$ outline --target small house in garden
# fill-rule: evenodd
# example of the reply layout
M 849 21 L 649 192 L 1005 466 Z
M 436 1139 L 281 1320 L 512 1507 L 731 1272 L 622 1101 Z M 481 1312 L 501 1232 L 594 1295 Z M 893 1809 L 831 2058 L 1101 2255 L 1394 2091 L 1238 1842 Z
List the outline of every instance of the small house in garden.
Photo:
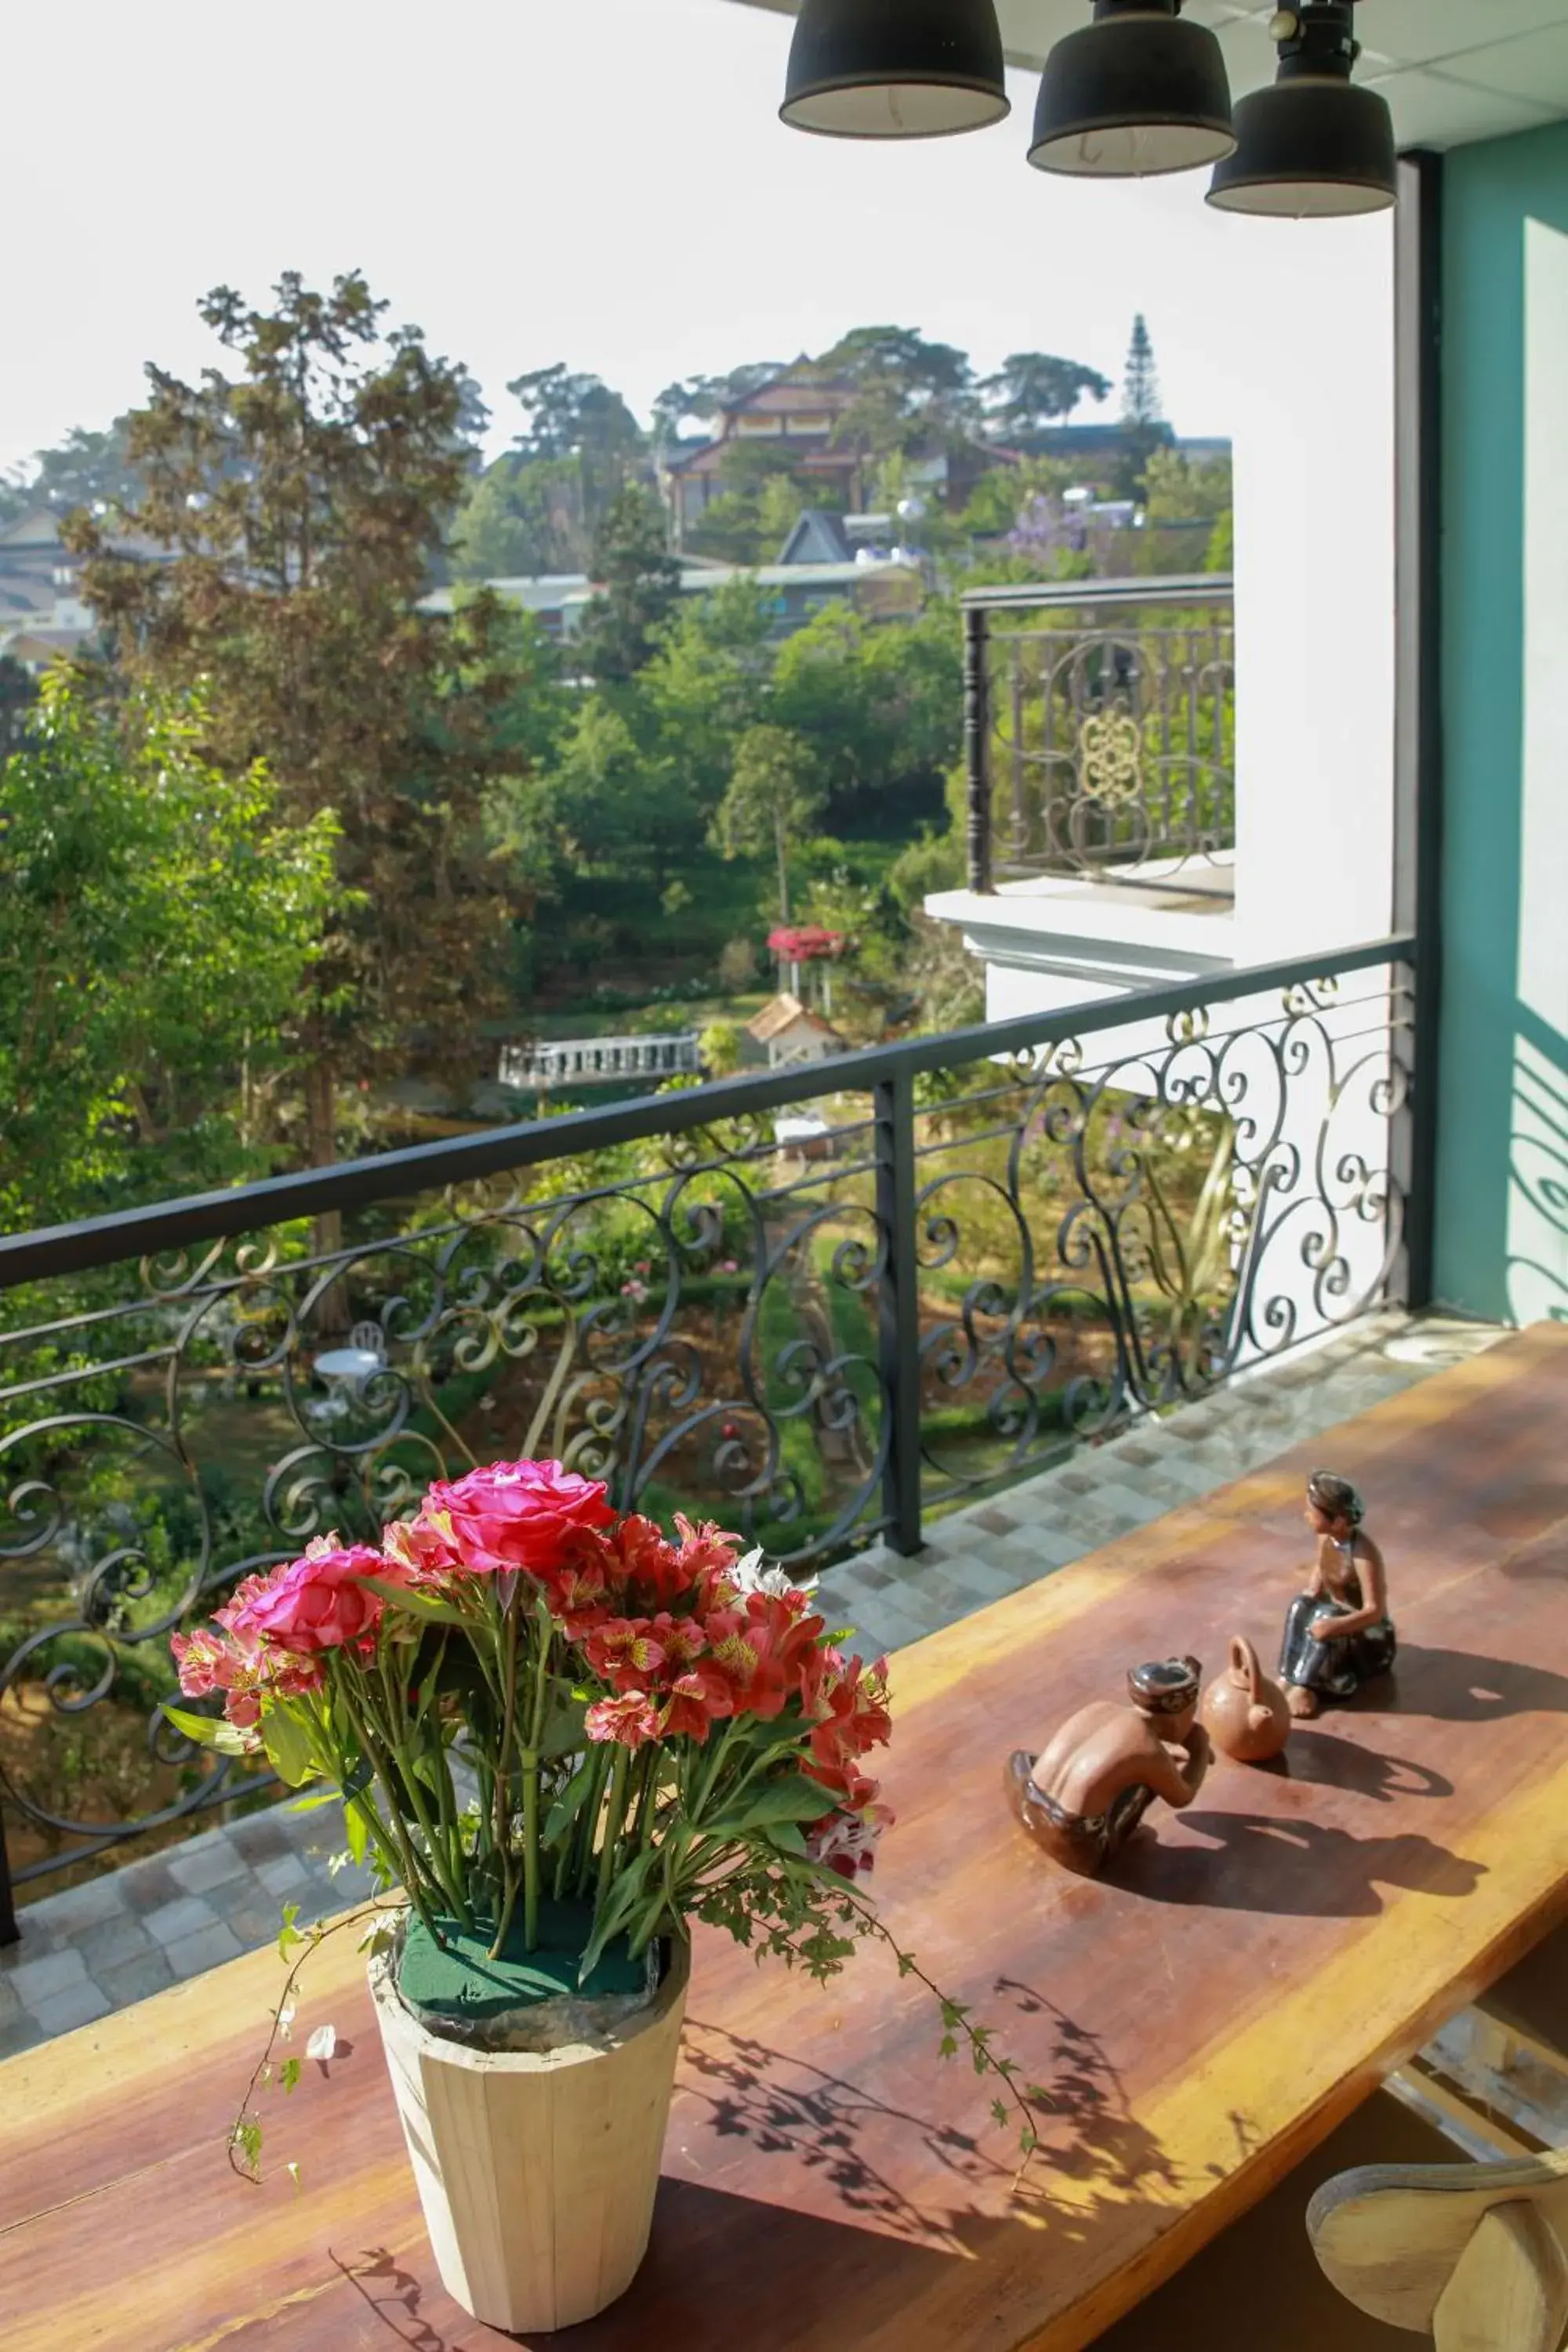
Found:
M 786 992 L 778 995 L 747 1024 L 749 1036 L 766 1049 L 770 1067 L 776 1068 L 792 1064 L 821 1061 L 847 1051 L 846 1042 L 822 1015 L 807 1008 L 797 996 Z

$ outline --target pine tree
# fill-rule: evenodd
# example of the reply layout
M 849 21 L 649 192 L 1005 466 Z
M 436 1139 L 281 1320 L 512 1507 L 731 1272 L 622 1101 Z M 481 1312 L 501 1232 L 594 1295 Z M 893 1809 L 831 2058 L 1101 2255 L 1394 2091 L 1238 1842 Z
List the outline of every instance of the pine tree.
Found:
M 1144 315 L 1140 311 L 1134 318 L 1124 377 L 1123 423 L 1136 428 L 1162 422 L 1163 415 L 1157 370 L 1152 345 Z

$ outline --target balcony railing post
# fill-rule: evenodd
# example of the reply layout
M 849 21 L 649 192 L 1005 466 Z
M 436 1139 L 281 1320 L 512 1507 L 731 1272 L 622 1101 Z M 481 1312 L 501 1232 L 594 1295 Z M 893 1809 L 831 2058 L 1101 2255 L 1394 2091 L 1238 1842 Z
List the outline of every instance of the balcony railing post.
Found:
M 877 1210 L 884 1253 L 879 1304 L 879 1361 L 888 1433 L 883 1491 L 887 1542 L 899 1553 L 910 1556 L 922 1549 L 919 1275 L 915 1241 L 916 1169 L 912 1076 L 902 1071 L 874 1088 Z
M 0 1948 L 20 1940 L 20 1929 L 16 1919 L 6 1850 L 4 1815 L 0 1812 Z
M 994 891 L 991 800 L 988 744 L 989 731 L 988 688 L 989 616 L 984 609 L 970 606 L 963 613 L 964 644 L 964 743 L 968 793 L 968 859 L 970 889 L 988 895 Z

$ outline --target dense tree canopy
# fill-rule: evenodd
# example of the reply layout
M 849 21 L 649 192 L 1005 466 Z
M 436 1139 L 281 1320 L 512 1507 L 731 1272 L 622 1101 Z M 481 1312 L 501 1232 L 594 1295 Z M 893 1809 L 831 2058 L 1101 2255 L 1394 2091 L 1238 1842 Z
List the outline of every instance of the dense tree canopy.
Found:
M 468 378 L 409 330 L 385 334 L 381 305 L 356 274 L 319 293 L 289 273 L 267 311 L 220 288 L 201 307 L 236 371 L 209 370 L 195 386 L 153 366 L 149 403 L 129 419 L 127 452 L 142 486 L 126 519 L 171 558 L 153 564 L 118 556 L 100 519 L 79 513 L 73 537 L 89 557 L 84 585 L 124 674 L 168 690 L 204 686 L 210 755 L 231 774 L 264 756 L 299 821 L 337 812 L 339 898 L 312 973 L 308 1011 L 312 1150 L 323 1160 L 336 1152 L 334 1088 L 343 1072 L 405 1063 L 415 1044 L 461 1058 L 486 1008 L 498 1003 L 507 908 L 480 834 L 484 787 L 497 759 L 490 716 L 509 697 L 501 608 L 479 597 L 452 624 L 419 606 L 468 468 L 461 423 Z
M 246 1171 L 268 1133 L 276 1094 L 301 1051 L 300 1000 L 332 913 L 334 821 L 323 813 L 300 823 L 265 767 L 218 770 L 201 752 L 210 718 L 198 702 L 138 693 L 122 704 L 93 697 L 60 674 L 47 679 L 28 742 L 0 765 L 0 1210 L 9 1225 L 48 1222 L 110 1205 L 155 1157 L 161 1184 L 173 1192 Z

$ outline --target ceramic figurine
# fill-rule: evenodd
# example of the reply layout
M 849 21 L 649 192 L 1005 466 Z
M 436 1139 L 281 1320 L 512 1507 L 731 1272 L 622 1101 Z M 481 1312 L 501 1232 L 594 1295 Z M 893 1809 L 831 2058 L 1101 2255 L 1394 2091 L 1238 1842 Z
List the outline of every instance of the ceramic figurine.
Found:
M 1203 1672 L 1197 1661 L 1189 1657 L 1142 1664 L 1128 1675 L 1131 1706 L 1097 1701 L 1068 1718 L 1036 1758 L 1018 1750 L 1009 1758 L 1005 1777 L 1011 1809 L 1038 1844 L 1062 1866 L 1081 1875 L 1093 1876 L 1131 1835 L 1156 1798 L 1178 1809 L 1190 1802 L 1201 1786 L 1212 1754 L 1207 1736 L 1196 1720 Z
M 1201 1706 L 1199 1717 L 1215 1748 L 1235 1761 L 1254 1765 L 1270 1760 L 1281 1754 L 1289 1739 L 1292 1716 L 1284 1692 L 1262 1672 L 1255 1649 L 1243 1636 L 1231 1639 L 1228 1667 L 1207 1686 Z
M 1315 1717 L 1324 1703 L 1345 1699 L 1394 1665 L 1396 1651 L 1395 1629 L 1389 1617 L 1384 1562 L 1379 1548 L 1364 1529 L 1363 1497 L 1347 1479 L 1319 1470 L 1308 1480 L 1306 1518 L 1319 1538 L 1318 1558 L 1308 1587 L 1293 1601 L 1287 1617 L 1279 1671 L 1292 1717 Z

